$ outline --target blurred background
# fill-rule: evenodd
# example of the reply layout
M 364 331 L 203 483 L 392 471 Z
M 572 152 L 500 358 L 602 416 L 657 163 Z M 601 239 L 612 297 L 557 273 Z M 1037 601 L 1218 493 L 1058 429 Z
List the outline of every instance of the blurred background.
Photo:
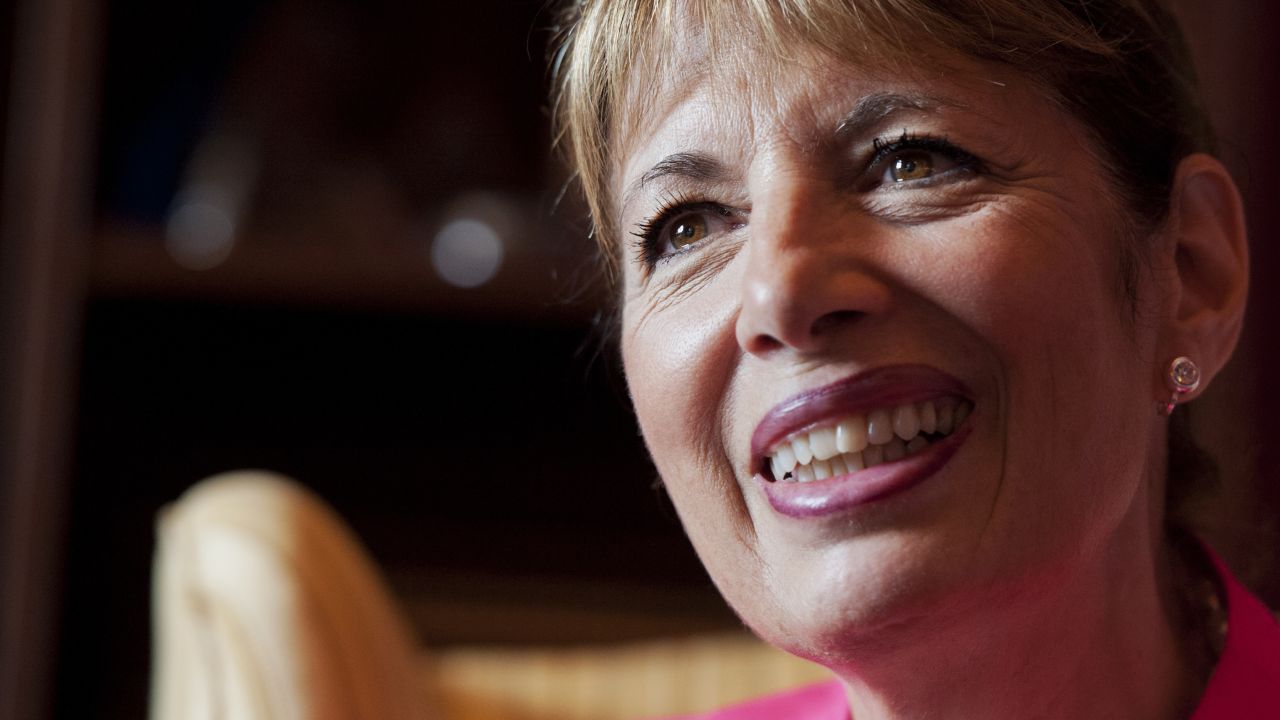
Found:
M 693 556 L 643 451 L 615 364 L 595 330 L 602 299 L 582 209 L 549 149 L 544 61 L 552 20 L 541 0 L 416 3 L 344 0 L 22 0 L 0 6 L 0 118 L 3 170 L 0 229 L 0 718 L 141 717 L 146 704 L 150 567 L 155 513 L 196 480 L 235 467 L 269 468 L 301 479 L 345 515 L 384 571 L 424 645 L 611 642 L 736 627 Z M 1195 421 L 1223 469 L 1222 488 L 1207 509 L 1207 534 L 1274 607 L 1280 597 L 1275 558 L 1280 456 L 1267 442 L 1280 392 L 1265 376 L 1266 358 L 1274 357 L 1280 293 L 1267 283 L 1280 267 L 1271 236 L 1280 219 L 1277 134 L 1280 10 L 1271 3 L 1180 1 L 1224 149 L 1249 202 L 1255 278 L 1247 336 L 1229 372 L 1197 408 Z

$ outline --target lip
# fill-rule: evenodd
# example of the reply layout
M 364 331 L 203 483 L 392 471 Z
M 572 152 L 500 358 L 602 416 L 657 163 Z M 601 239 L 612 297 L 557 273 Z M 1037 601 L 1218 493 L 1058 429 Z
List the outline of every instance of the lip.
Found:
M 853 473 L 808 483 L 782 483 L 765 480 L 762 471 L 766 452 L 785 437 L 851 414 L 866 413 L 874 409 L 948 396 L 957 396 L 972 403 L 972 394 L 962 381 L 933 367 L 924 365 L 897 365 L 873 369 L 793 396 L 778 404 L 765 415 L 752 435 L 751 470 L 776 511 L 794 517 L 811 517 L 833 513 L 876 500 L 912 487 L 933 474 L 945 464 L 968 436 L 973 422 L 967 422 L 950 435 L 930 445 L 917 454 Z
M 970 433 L 973 424 L 967 421 L 963 426 L 945 438 L 930 445 L 914 455 L 849 474 L 803 483 L 786 483 L 769 481 L 757 472 L 755 478 L 775 511 L 787 516 L 800 519 L 826 516 L 850 510 L 907 490 L 925 481 L 947 463 Z

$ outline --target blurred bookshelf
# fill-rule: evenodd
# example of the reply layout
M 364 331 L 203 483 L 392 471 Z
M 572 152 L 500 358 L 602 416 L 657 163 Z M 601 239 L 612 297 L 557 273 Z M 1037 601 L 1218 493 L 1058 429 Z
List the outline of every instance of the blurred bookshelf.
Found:
M 498 1 L 440 5 L 342 0 L 168 4 L 120 0 L 107 3 L 104 54 L 89 285 L 95 295 L 328 304 L 525 316 L 548 308 L 550 317 L 577 302 L 579 318 L 601 299 L 588 279 L 592 254 L 576 203 L 562 204 L 563 173 L 550 155 L 543 60 L 551 19 L 540 2 Z

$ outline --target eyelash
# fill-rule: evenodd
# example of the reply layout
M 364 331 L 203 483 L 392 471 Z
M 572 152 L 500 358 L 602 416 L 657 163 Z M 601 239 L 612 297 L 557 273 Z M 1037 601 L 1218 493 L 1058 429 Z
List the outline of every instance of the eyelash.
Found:
M 872 143 L 873 149 L 872 156 L 866 166 L 868 170 L 879 168 L 889 156 L 906 151 L 927 151 L 937 153 L 954 163 L 958 168 L 976 172 L 981 171 L 981 163 L 975 156 L 952 143 L 944 137 L 927 134 L 920 135 L 904 129 L 896 139 L 875 138 Z
M 673 220 L 683 215 L 701 211 L 727 219 L 732 213 L 721 204 L 704 197 L 676 194 L 665 197 L 654 214 L 637 224 L 637 230 L 632 233 L 638 240 L 635 244 L 644 267 L 652 268 L 656 265 L 693 249 L 698 246 L 691 246 L 687 249 L 668 252 L 664 251 L 665 240 L 660 236 Z
M 706 197 L 675 194 L 664 198 L 659 207 L 652 215 L 636 224 L 637 230 L 632 233 L 638 240 L 634 244 L 643 267 L 650 268 L 699 247 L 695 245 L 686 249 L 669 252 L 664 251 L 665 241 L 661 236 L 672 221 L 682 215 L 701 211 L 727 218 L 732 213 L 721 204 Z M 918 134 L 905 130 L 895 139 L 875 138 L 872 143 L 872 154 L 862 174 L 870 174 L 878 168 L 880 173 L 874 176 L 878 182 L 883 173 L 883 163 L 889 156 L 906 151 L 926 151 L 936 153 L 948 159 L 960 169 L 976 172 L 981 172 L 981 163 L 976 157 L 942 137 L 929 134 Z

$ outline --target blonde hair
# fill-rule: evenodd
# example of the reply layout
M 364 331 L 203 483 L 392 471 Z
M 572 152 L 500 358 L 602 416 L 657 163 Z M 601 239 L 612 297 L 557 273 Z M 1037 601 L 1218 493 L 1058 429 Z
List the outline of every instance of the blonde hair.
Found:
M 1211 132 L 1198 98 L 1186 46 L 1170 13 L 1153 0 L 578 0 L 567 4 L 560 17 L 552 63 L 555 136 L 582 190 L 609 277 L 616 277 L 621 232 L 610 203 L 614 147 L 626 116 L 638 108 L 625 107 L 642 83 L 651 83 L 665 70 L 660 51 L 682 37 L 683 25 L 691 22 L 714 53 L 717 44 L 750 41 L 767 52 L 784 58 L 792 47 L 811 47 L 845 59 L 919 62 L 921 41 L 973 58 L 1013 65 L 1047 90 L 1091 131 L 1112 172 L 1114 188 L 1143 228 L 1159 222 L 1165 214 L 1174 167 L 1185 154 L 1209 148 Z

